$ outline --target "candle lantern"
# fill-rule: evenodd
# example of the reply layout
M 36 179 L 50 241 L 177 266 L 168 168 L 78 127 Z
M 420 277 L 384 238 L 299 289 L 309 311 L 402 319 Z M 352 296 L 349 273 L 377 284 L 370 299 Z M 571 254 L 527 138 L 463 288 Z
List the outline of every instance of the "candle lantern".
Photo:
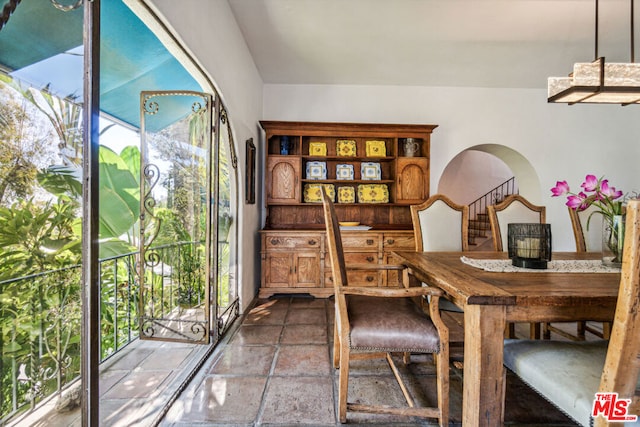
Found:
M 551 228 L 550 224 L 532 223 L 510 223 L 508 226 L 508 255 L 512 260 L 512 264 L 515 266 L 534 269 L 547 269 L 547 262 L 551 260 L 552 247 Z

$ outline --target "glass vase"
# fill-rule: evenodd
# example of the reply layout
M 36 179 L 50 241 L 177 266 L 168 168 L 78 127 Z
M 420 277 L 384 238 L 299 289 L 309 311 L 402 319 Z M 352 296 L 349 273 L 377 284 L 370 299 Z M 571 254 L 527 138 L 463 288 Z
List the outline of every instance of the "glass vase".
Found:
M 602 252 L 602 264 L 613 267 L 621 267 L 622 261 L 624 241 L 625 215 L 613 215 L 603 217 Z

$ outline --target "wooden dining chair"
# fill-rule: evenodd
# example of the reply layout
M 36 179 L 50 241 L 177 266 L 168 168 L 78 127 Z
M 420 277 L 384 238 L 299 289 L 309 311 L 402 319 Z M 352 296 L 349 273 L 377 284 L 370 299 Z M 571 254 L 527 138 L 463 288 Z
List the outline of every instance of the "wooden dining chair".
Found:
M 595 393 L 617 393 L 617 403 L 629 398 L 628 414 L 640 415 L 640 399 L 637 394 L 640 387 L 638 375 L 640 371 L 640 311 L 637 306 L 640 299 L 640 200 L 633 200 L 628 203 L 623 258 L 618 296 L 610 340 L 584 341 L 578 342 L 546 340 L 506 340 L 504 348 L 504 364 L 538 392 L 583 426 L 600 426 L 609 425 L 602 415 L 592 420 L 592 412 Z M 607 402 L 602 401 L 601 409 L 606 407 Z M 632 425 L 640 425 L 638 421 Z
M 546 207 L 535 205 L 519 194 L 514 194 L 506 197 L 501 203 L 487 207 L 487 213 L 489 218 L 492 235 L 494 250 L 500 252 L 508 250 L 507 246 L 508 238 L 508 223 L 545 223 L 546 217 Z
M 327 246 L 333 279 L 335 304 L 335 316 L 333 358 L 334 367 L 339 369 L 338 392 L 338 413 L 341 424 L 347 422 L 347 411 L 413 416 L 438 419 L 440 427 L 448 425 L 449 411 L 449 354 L 448 330 L 441 318 L 437 307 L 442 291 L 434 287 L 409 286 L 409 271 L 401 266 L 381 265 L 382 268 L 398 268 L 403 270 L 403 286 L 393 288 L 351 287 L 348 283 L 340 230 L 334 206 L 329 197 L 323 192 L 322 196 L 327 236 Z M 405 407 L 361 403 L 359 398 L 353 402 L 348 401 L 350 360 L 366 360 L 374 358 L 384 358 L 388 363 L 407 402 Z M 437 407 L 418 407 L 414 399 L 399 372 L 392 353 L 403 353 L 405 362 L 409 361 L 412 353 L 431 353 L 436 361 L 436 377 Z M 424 296 L 431 296 L 428 316 L 421 305 L 424 301 Z M 372 269 L 370 263 L 362 268 Z M 350 269 L 359 267 L 349 265 Z
M 507 244 L 508 240 L 508 223 L 545 223 L 546 217 L 546 207 L 535 205 L 519 194 L 514 194 L 506 197 L 501 203 L 487 207 L 494 248 L 494 250 L 500 252 L 508 250 Z M 539 323 L 532 323 L 530 326 L 530 338 L 539 338 L 541 334 L 541 327 Z M 512 338 L 515 336 L 514 325 L 509 323 L 505 332 L 506 338 Z
M 422 203 L 410 207 L 417 252 L 428 251 L 468 251 L 469 206 L 463 205 L 458 205 L 446 196 L 441 194 L 437 194 L 430 197 Z M 440 310 L 456 312 L 463 312 L 460 308 L 445 298 L 441 298 L 439 304 Z
M 603 218 L 601 214 L 591 214 L 598 211 L 596 207 L 592 205 L 584 210 L 580 211 L 570 208 L 568 210 L 576 245 L 576 252 L 600 252 L 602 248 L 602 224 Z M 570 339 L 579 340 L 584 340 L 586 331 L 601 338 L 608 339 L 610 334 L 611 322 L 602 322 L 602 326 L 600 329 L 593 326 L 588 321 L 581 321 L 577 323 L 577 332 L 575 336 L 571 335 L 564 331 L 551 327 L 550 331 L 555 332 Z M 547 334 L 545 330 L 545 338 Z

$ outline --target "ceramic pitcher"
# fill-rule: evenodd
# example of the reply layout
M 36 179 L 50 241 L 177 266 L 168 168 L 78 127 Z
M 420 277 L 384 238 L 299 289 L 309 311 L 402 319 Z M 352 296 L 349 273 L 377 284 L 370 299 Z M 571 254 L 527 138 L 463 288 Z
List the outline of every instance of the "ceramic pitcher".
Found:
M 419 154 L 419 145 L 418 141 L 414 138 L 406 138 L 404 144 L 404 150 L 405 156 L 410 157 L 414 157 L 418 152 Z

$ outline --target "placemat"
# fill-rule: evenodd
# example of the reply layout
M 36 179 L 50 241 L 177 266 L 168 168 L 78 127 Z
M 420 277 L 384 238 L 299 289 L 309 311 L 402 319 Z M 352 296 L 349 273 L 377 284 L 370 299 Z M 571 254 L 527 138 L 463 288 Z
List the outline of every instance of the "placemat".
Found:
M 513 266 L 510 259 L 505 260 L 487 259 L 475 259 L 462 256 L 461 261 L 470 266 L 492 272 L 544 272 L 599 273 L 616 273 L 620 272 L 620 268 L 608 267 L 602 264 L 601 260 L 553 260 L 548 262 L 547 269 L 531 269 Z

